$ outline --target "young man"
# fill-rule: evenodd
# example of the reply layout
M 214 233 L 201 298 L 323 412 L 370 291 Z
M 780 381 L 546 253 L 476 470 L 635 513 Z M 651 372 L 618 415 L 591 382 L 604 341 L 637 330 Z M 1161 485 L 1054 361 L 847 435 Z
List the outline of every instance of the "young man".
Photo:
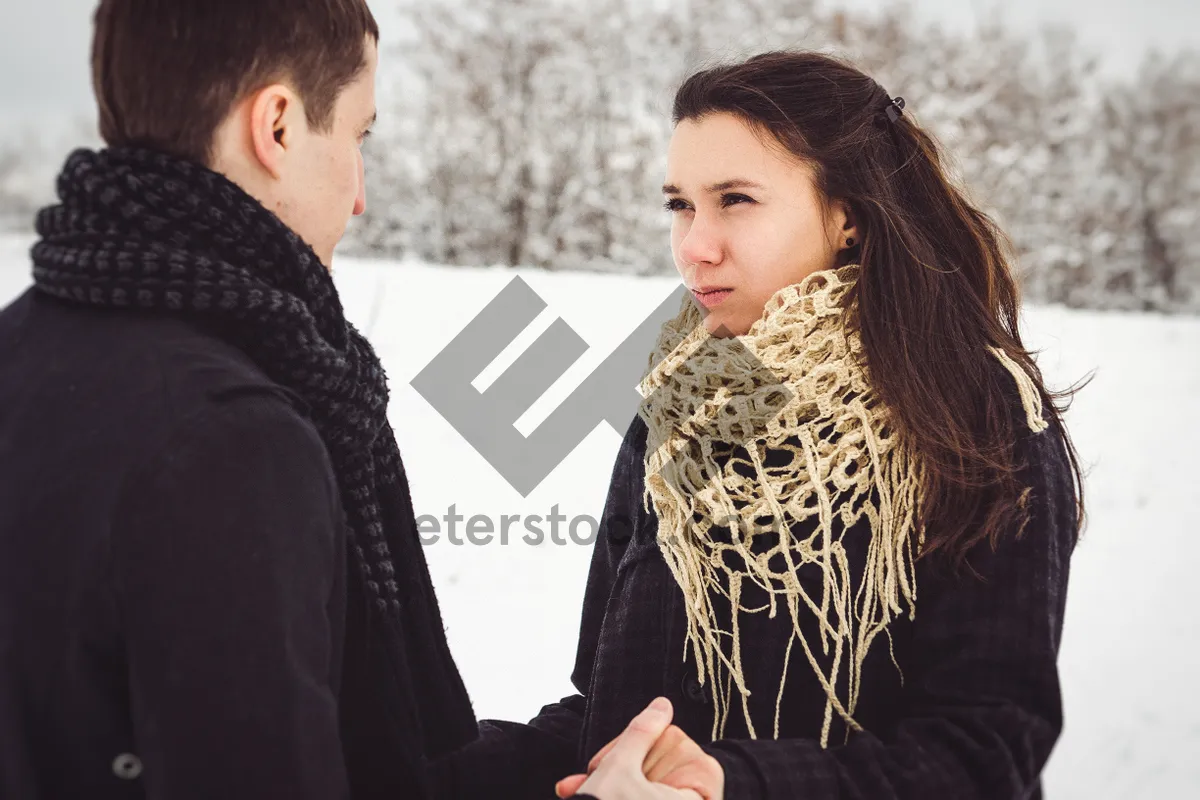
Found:
M 72 153 L 58 181 L 60 203 L 38 215 L 33 288 L 0 313 L 0 797 L 16 800 L 134 798 L 417 798 L 433 794 L 428 763 L 478 735 L 469 701 L 450 655 L 415 529 L 403 467 L 386 416 L 388 390 L 376 355 L 344 318 L 327 268 L 349 217 L 365 209 L 362 142 L 375 115 L 376 24 L 364 0 L 244 0 L 219 9 L 209 0 L 102 0 L 94 18 L 93 75 L 106 151 Z

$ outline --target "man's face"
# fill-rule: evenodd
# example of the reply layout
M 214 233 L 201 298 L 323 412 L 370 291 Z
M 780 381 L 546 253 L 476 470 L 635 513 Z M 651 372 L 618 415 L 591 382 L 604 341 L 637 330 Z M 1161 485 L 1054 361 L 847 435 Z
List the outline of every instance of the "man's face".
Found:
M 344 233 L 350 216 L 362 214 L 365 209 L 364 167 L 361 147 L 375 116 L 375 83 L 378 55 L 376 43 L 368 37 L 365 49 L 365 67 L 343 91 L 336 102 L 332 127 L 328 134 L 309 129 L 296 138 L 293 151 L 288 154 L 288 168 L 281 177 L 281 184 L 276 189 L 276 212 L 285 223 L 313 248 L 324 265 L 331 266 L 334 249 Z

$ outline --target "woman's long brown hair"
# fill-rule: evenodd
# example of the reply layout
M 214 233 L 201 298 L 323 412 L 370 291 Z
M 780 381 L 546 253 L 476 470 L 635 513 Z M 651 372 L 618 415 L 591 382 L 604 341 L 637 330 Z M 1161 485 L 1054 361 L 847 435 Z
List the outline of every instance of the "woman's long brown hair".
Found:
M 1059 431 L 1071 463 L 1077 499 L 1077 530 L 1083 525 L 1082 476 L 1078 456 L 1061 419 L 1077 387 L 1051 393 L 1018 331 L 1019 292 L 1010 261 L 1011 246 L 994 221 L 970 202 L 946 174 L 936 142 L 906 114 L 886 113 L 893 99 L 876 81 L 845 61 L 812 52 L 771 52 L 735 64 L 706 69 L 688 78 L 675 95 L 674 123 L 715 113 L 734 113 L 816 170 L 818 188 L 828 201 L 842 201 L 851 210 L 861 238 L 844 258 L 863 265 L 846 322 L 859 330 L 873 386 L 892 413 L 901 433 L 920 456 L 925 468 L 925 504 L 919 513 L 926 535 L 922 557 L 937 555 L 958 570 L 973 546 L 987 538 L 994 547 L 1004 533 L 1023 529 L 1026 487 L 1022 486 L 1016 446 L 1025 417 L 1014 412 L 1014 380 L 988 348 L 999 348 L 1027 372 L 1041 396 L 1050 431 Z

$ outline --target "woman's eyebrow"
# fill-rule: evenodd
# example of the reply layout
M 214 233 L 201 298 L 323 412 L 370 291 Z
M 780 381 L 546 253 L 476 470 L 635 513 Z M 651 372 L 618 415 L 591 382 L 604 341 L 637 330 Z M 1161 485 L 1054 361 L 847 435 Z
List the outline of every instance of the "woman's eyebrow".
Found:
M 760 184 L 748 179 L 738 178 L 734 178 L 710 185 L 706 190 L 709 193 L 718 193 L 734 189 L 752 188 L 761 190 L 765 188 Z M 667 184 L 662 187 L 663 194 L 672 195 L 682 194 L 682 191 L 676 186 L 672 184 Z
M 707 190 L 710 193 L 718 193 L 734 189 L 742 189 L 746 188 L 761 189 L 765 188 L 760 184 L 745 178 L 735 178 L 711 185 Z

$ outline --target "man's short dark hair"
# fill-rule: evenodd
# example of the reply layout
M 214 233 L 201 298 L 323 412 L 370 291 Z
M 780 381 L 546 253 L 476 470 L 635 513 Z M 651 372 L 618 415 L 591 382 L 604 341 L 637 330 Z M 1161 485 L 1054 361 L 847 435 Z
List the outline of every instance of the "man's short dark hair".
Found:
M 368 35 L 378 41 L 378 25 L 364 0 L 101 0 L 96 12 L 92 57 L 93 84 L 99 108 L 100 135 L 111 146 L 144 146 L 208 164 L 215 132 L 237 101 L 274 82 L 287 82 L 303 100 L 309 126 L 323 133 L 331 129 L 337 97 L 365 66 L 365 43 Z

